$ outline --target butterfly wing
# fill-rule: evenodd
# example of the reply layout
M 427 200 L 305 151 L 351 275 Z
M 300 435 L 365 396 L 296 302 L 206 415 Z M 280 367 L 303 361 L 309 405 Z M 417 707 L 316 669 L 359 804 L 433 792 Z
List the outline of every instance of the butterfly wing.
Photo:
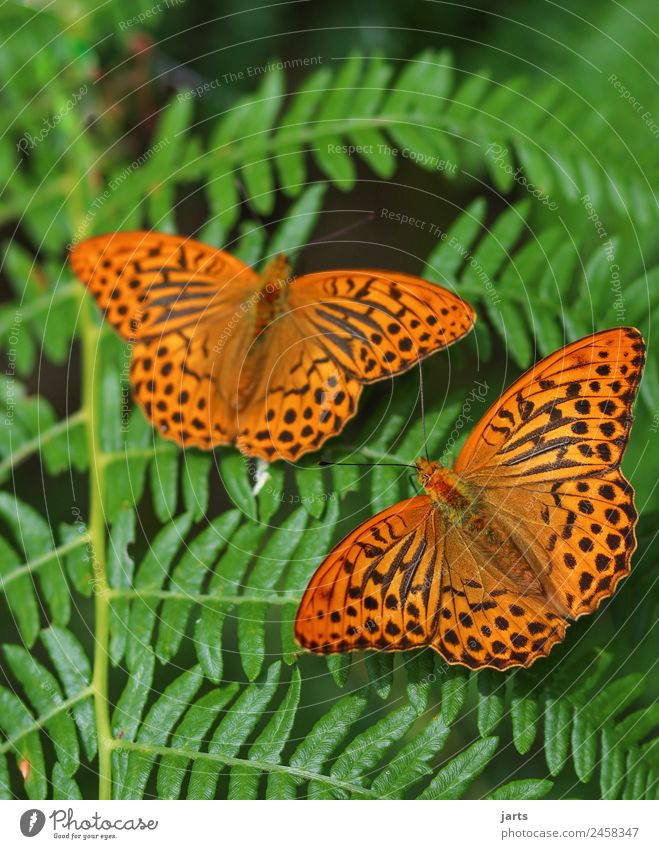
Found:
M 619 469 L 632 422 L 632 408 L 644 364 L 645 345 L 639 332 L 632 328 L 618 328 L 591 335 L 545 358 L 514 383 L 489 410 L 471 434 L 454 467 L 479 494 L 479 506 L 484 515 L 495 517 L 499 530 L 516 552 L 523 552 L 525 562 L 552 608 L 564 621 L 591 612 L 616 589 L 619 580 L 628 574 L 635 545 L 636 515 L 632 488 Z M 517 623 L 529 646 L 534 644 L 528 629 L 534 618 L 524 617 Z M 528 662 L 535 660 L 532 647 Z
M 117 233 L 85 240 L 74 247 L 69 258 L 74 272 L 89 288 L 110 324 L 132 344 L 131 379 L 134 397 L 161 434 L 180 443 L 207 449 L 234 441 L 238 426 L 233 405 L 238 384 L 225 364 L 243 362 L 249 343 L 249 321 L 243 320 L 260 285 L 258 275 L 233 256 L 182 236 L 137 231 Z
M 527 550 L 513 546 L 506 535 L 496 535 L 496 523 L 485 524 L 481 532 L 451 527 L 446 534 L 440 578 L 439 624 L 431 644 L 448 663 L 462 665 L 474 669 L 489 667 L 504 670 L 520 666 L 528 666 L 537 659 L 548 654 L 552 646 L 564 638 L 566 624 L 529 562 Z
M 467 334 L 473 326 L 475 314 L 470 305 L 444 288 L 414 276 L 384 271 L 348 270 L 316 273 L 296 278 L 291 285 L 290 309 L 304 336 L 316 338 L 340 369 L 364 383 L 372 383 L 404 372 L 426 357 L 450 345 Z
M 227 342 L 220 355 L 212 349 L 218 335 L 210 322 L 201 322 L 197 325 L 170 332 L 134 343 L 131 361 L 131 383 L 134 397 L 150 420 L 163 436 L 187 447 L 195 446 L 209 451 L 213 446 L 235 443 L 239 428 L 238 415 L 235 406 L 239 375 L 226 367 L 225 362 L 241 363 L 250 340 L 239 327 Z
M 324 654 L 365 649 L 396 651 L 431 646 L 449 663 L 476 669 L 488 666 L 502 670 L 523 665 L 547 654 L 553 645 L 564 638 L 565 623 L 546 596 L 541 584 L 521 557 L 511 569 L 506 542 L 487 559 L 472 532 L 449 525 L 425 494 L 394 505 L 361 525 L 331 551 L 312 578 L 300 604 L 295 623 L 295 638 L 306 649 Z
M 287 291 L 285 311 L 256 339 L 243 364 L 243 383 L 250 386 L 249 404 L 239 410 L 239 447 L 244 453 L 269 459 L 294 459 L 321 446 L 328 438 L 340 432 L 355 412 L 363 384 L 387 378 L 408 369 L 418 361 L 464 336 L 471 328 L 475 316 L 470 306 L 447 290 L 416 277 L 385 272 L 341 271 L 320 273 L 294 278 Z
M 637 519 L 633 489 L 618 469 L 600 473 L 527 488 L 521 484 L 510 491 L 496 486 L 486 488 L 481 502 L 494 511 L 516 548 L 525 552 L 525 558 L 542 584 L 545 596 L 551 600 L 553 609 L 569 620 L 594 611 L 604 599 L 613 594 L 620 580 L 629 574 L 632 555 L 636 547 L 635 528 Z
M 633 328 L 616 328 L 597 333 L 575 342 L 539 361 L 515 382 L 490 408 L 470 434 L 455 464 L 455 471 L 486 487 L 492 480 L 498 486 L 518 485 L 522 481 L 529 486 L 537 481 L 556 481 L 619 467 L 632 423 L 631 411 L 644 364 L 645 345 L 639 332 Z
M 285 316 L 267 331 L 249 352 L 241 368 L 242 383 L 249 387 L 246 404 L 240 404 L 236 417 L 238 432 L 237 445 L 247 456 L 258 456 L 270 462 L 280 459 L 295 460 L 303 454 L 317 449 L 332 435 L 339 433 L 356 412 L 363 384 L 337 366 L 316 339 L 301 336 L 297 326 Z
M 204 319 L 221 323 L 222 316 L 230 316 L 259 289 L 259 277 L 247 266 L 229 254 L 183 236 L 140 231 L 114 233 L 83 240 L 72 249 L 69 260 L 73 271 L 90 290 L 108 321 L 124 339 L 131 340 L 158 337 L 197 324 Z
M 437 626 L 439 585 L 438 572 L 444 536 L 440 518 L 429 497 L 421 495 L 392 506 L 362 524 L 333 549 L 314 574 L 304 594 L 296 617 L 295 634 L 297 641 L 305 648 L 315 652 L 331 653 L 373 648 L 387 651 L 407 649 L 427 645 Z

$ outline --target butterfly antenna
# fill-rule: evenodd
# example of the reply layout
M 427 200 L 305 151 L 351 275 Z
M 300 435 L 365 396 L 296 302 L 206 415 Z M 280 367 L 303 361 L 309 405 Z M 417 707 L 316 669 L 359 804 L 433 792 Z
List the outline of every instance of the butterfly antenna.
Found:
M 426 460 L 429 460 L 428 453 L 428 447 L 426 427 L 424 401 L 423 375 L 422 368 L 422 361 L 419 359 L 419 370 L 420 392 L 420 403 L 424 449 L 424 453 Z
M 316 463 L 323 467 L 336 466 L 340 465 L 345 466 L 370 467 L 381 466 L 385 466 L 416 469 L 416 467 L 410 464 L 394 463 L 361 463 L 339 462 L 320 460 Z
M 372 211 L 366 211 L 367 214 L 350 224 L 343 227 L 309 243 L 310 244 L 319 244 L 342 235 L 355 229 L 368 221 L 373 220 L 375 213 Z

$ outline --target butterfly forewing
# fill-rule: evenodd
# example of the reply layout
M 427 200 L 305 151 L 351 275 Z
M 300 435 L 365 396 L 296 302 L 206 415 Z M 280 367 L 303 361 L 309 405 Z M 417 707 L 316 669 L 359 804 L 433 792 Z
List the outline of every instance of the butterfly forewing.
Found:
M 220 329 L 222 314 L 227 318 L 258 289 L 259 277 L 234 256 L 182 236 L 136 231 L 89 238 L 75 246 L 70 253 L 71 266 L 78 277 L 88 286 L 104 313 L 106 320 L 126 339 L 159 337 L 185 327 L 196 326 L 203 317 L 217 322 Z
M 291 305 L 295 319 L 308 335 L 316 336 L 331 358 L 343 369 L 364 383 L 374 382 L 405 371 L 422 359 L 462 338 L 471 330 L 475 319 L 474 311 L 466 302 L 443 288 L 413 276 L 381 271 L 338 271 L 307 275 L 293 282 Z
M 488 411 L 471 433 L 455 464 L 456 471 L 480 485 L 531 485 L 536 481 L 558 480 L 596 473 L 619 465 L 631 425 L 631 410 L 643 367 L 645 346 L 639 332 L 632 328 L 615 328 L 586 337 L 543 359 L 516 381 Z

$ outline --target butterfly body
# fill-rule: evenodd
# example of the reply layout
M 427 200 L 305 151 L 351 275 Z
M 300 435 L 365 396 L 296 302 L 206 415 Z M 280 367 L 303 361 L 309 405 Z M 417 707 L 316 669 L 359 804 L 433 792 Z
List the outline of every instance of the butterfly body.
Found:
M 519 586 L 526 592 L 542 595 L 546 592 L 537 576 L 542 570 L 545 564 L 530 561 L 529 554 L 515 544 L 513 528 L 505 521 L 505 514 L 501 515 L 493 505 L 488 506 L 478 491 L 457 473 L 437 462 L 420 458 L 416 463 L 419 473 L 419 481 L 432 501 L 433 509 L 440 513 L 449 534 L 451 529 L 459 529 L 473 552 L 478 552 L 479 558 L 493 569 L 514 577 Z M 473 588 L 483 588 L 479 581 L 479 570 L 475 569 L 466 576 Z
M 268 361 L 267 329 L 283 316 L 287 309 L 288 288 L 292 280 L 292 269 L 285 255 L 281 254 L 274 257 L 266 266 L 260 277 L 260 289 L 240 308 L 239 318 L 249 324 L 250 356 L 244 359 L 240 371 L 236 394 L 236 408 L 238 412 L 246 410 L 252 402 L 255 389 L 259 384 L 259 378 L 267 368 Z
M 162 435 L 181 444 L 209 450 L 218 445 L 235 444 L 242 452 L 271 462 L 278 459 L 295 460 L 337 434 L 355 414 L 363 386 L 398 375 L 470 332 L 475 316 L 469 304 L 439 286 L 412 275 L 386 271 L 340 270 L 294 276 L 284 254 L 273 257 L 260 275 L 232 255 L 182 236 L 145 232 L 128 232 L 90 238 L 75 246 L 69 259 L 76 274 L 90 288 L 110 325 L 131 344 L 131 382 L 135 399 Z
M 333 549 L 316 571 L 303 595 L 295 623 L 295 637 L 304 648 L 324 653 L 369 649 L 396 651 L 431 646 L 450 664 L 503 670 L 532 664 L 564 639 L 569 622 L 597 609 L 629 573 L 636 544 L 634 491 L 619 468 L 632 424 L 632 408 L 644 364 L 645 344 L 637 329 L 623 327 L 602 331 L 571 344 L 535 364 L 493 404 L 473 430 L 451 469 L 421 458 L 416 464 L 424 493 L 391 506 L 358 527 Z
M 437 509 L 446 515 L 447 520 L 453 525 L 462 526 L 475 509 L 477 501 L 476 492 L 457 473 L 435 461 L 429 461 L 423 457 L 416 461 L 416 466 L 419 472 L 418 479 Z
M 293 280 L 292 269 L 285 255 L 281 254 L 272 259 L 266 266 L 260 277 L 262 285 L 256 298 L 256 304 L 254 309 L 255 319 L 254 338 L 256 342 L 260 334 L 282 314 L 286 308 L 288 288 Z

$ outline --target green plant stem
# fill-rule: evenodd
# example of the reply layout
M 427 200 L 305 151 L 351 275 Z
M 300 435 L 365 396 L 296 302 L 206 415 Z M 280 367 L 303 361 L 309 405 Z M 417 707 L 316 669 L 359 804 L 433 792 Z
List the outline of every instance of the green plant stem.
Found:
M 193 760 L 200 760 L 220 763 L 227 766 L 239 766 L 250 767 L 263 772 L 279 772 L 286 773 L 307 781 L 317 781 L 348 792 L 366 796 L 374 799 L 379 798 L 373 791 L 358 784 L 340 780 L 324 774 L 272 762 L 224 756 L 223 754 L 181 749 L 136 742 L 115 738 L 112 742 L 112 748 L 134 751 L 147 755 L 158 756 L 178 756 Z
M 17 567 L 10 572 L 0 577 L 0 592 L 6 591 L 7 586 L 16 580 L 26 575 L 31 574 L 54 559 L 59 559 L 72 551 L 89 543 L 91 538 L 86 534 L 81 534 L 79 538 L 73 540 L 58 547 L 38 558 Z
M 86 416 L 85 410 L 80 410 L 75 413 L 47 428 L 34 438 L 27 441 L 14 451 L 0 463 L 0 478 L 8 471 L 14 468 L 38 452 L 53 439 L 70 428 L 85 422 Z
M 10 751 L 15 750 L 17 742 L 32 732 L 40 730 L 53 718 L 60 713 L 68 711 L 78 703 L 92 694 L 93 688 L 89 685 L 74 696 L 60 702 L 56 707 L 40 716 L 30 724 L 23 728 L 14 735 L 7 738 L 0 746 L 0 755 L 3 755 Z
M 94 404 L 95 373 L 94 369 L 101 330 L 93 321 L 88 303 L 82 303 L 83 407 L 87 430 L 89 458 L 89 535 L 94 550 L 95 606 L 95 641 L 92 683 L 98 739 L 99 765 L 99 800 L 110 799 L 112 794 L 111 753 L 112 736 L 109 711 L 108 692 L 109 633 L 110 603 L 105 557 L 106 533 L 103 499 L 105 488 L 104 466 L 98 432 L 98 422 Z
M 168 590 L 118 588 L 109 590 L 109 598 L 133 599 L 138 598 L 154 598 L 164 600 L 175 600 L 201 604 L 216 601 L 220 601 L 229 604 L 254 603 L 263 603 L 275 605 L 283 605 L 289 603 L 299 603 L 301 596 L 290 594 L 286 595 L 248 594 L 242 595 L 226 594 L 221 591 L 214 593 L 188 593 Z

